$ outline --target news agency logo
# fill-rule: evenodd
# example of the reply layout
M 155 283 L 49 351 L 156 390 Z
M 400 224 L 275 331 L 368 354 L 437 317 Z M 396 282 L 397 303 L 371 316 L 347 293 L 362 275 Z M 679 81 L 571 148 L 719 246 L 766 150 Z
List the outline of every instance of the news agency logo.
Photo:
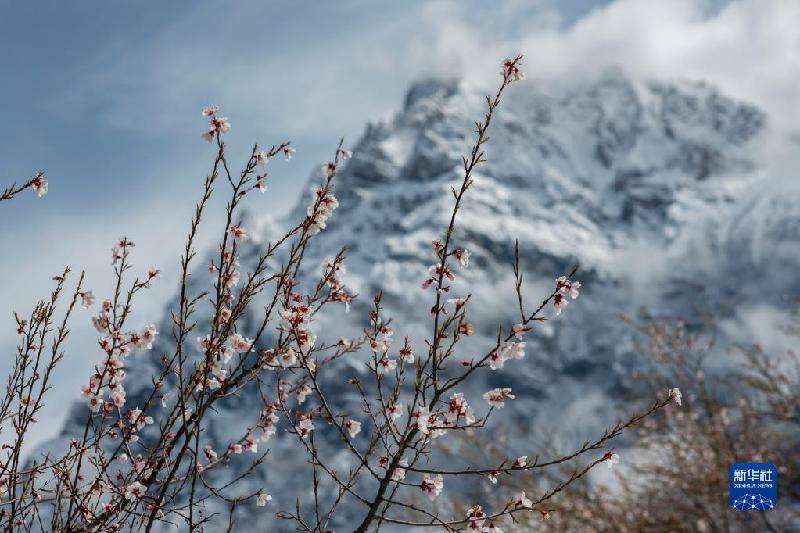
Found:
M 772 510 L 777 503 L 777 488 L 778 476 L 776 466 L 770 463 L 736 463 L 730 466 L 729 479 L 730 501 L 731 507 L 738 510 Z

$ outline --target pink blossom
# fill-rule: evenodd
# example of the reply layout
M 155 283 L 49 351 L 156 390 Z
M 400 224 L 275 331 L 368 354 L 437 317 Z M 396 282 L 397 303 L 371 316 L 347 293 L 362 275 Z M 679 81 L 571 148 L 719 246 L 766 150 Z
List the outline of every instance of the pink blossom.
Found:
M 137 430 L 143 429 L 146 425 L 150 425 L 154 423 L 154 419 L 149 416 L 143 416 L 141 409 L 135 408 L 126 412 L 126 417 L 131 426 L 135 426 Z
M 516 507 L 526 508 L 531 509 L 534 503 L 527 497 L 525 492 L 523 491 L 514 496 L 513 502 Z
M 238 225 L 231 225 L 230 230 L 231 235 L 237 240 L 243 240 L 247 238 L 247 231 L 243 228 Z
M 259 150 L 261 151 L 256 152 L 254 156 L 257 165 L 262 165 L 262 166 L 267 164 L 268 160 L 268 154 L 263 150 Z
M 301 438 L 304 439 L 314 430 L 314 426 L 313 422 L 310 417 L 303 417 L 300 421 L 297 426 L 297 431 Z
M 420 433 L 427 435 L 429 432 L 428 424 L 429 424 L 430 413 L 427 407 L 423 405 L 416 408 L 412 412 L 410 421 L 412 426 L 416 426 Z
M 218 459 L 218 455 L 216 452 L 210 445 L 206 445 L 204 448 L 204 453 L 206 457 L 210 462 L 214 462 Z
M 242 353 L 247 352 L 251 350 L 253 345 L 253 340 L 244 337 L 240 334 L 236 333 L 231 337 L 230 342 L 232 348 L 236 351 Z
M 424 281 L 421 286 L 423 290 L 435 283 L 437 283 L 440 276 L 446 277 L 449 281 L 454 281 L 455 277 L 452 273 L 447 265 L 436 264 L 429 267 L 429 278 Z M 448 289 L 443 288 L 438 292 L 444 292 Z M 435 311 L 435 307 L 434 309 L 431 311 Z
M 554 304 L 556 311 L 556 315 L 560 315 L 563 309 L 567 307 L 569 303 L 562 293 L 557 293 L 554 298 Z
M 513 465 L 514 467 L 523 468 L 527 465 L 527 456 L 519 456 L 515 461 Z
M 101 479 L 97 479 L 92 486 L 91 492 L 97 496 L 101 495 L 106 492 L 107 487 L 105 482 Z
M 680 406 L 682 405 L 682 395 L 681 391 L 677 388 L 673 388 L 668 390 L 668 397 Z
M 103 405 L 103 400 L 101 395 L 89 395 L 87 402 L 92 412 L 98 412 Z
M 392 371 L 396 368 L 397 362 L 394 360 L 387 357 L 384 357 L 377 362 L 377 372 L 380 374 L 384 374 Z
M 489 357 L 489 364 L 491 369 L 495 370 L 503 368 L 506 358 L 502 357 L 499 351 L 493 351 Z
M 296 151 L 294 148 L 287 144 L 282 147 L 282 151 L 284 155 L 286 161 L 290 161 L 292 157 L 292 156 Z
M 82 308 L 87 309 L 94 303 L 96 299 L 91 290 L 90 290 L 79 293 L 82 301 Z
M 566 276 L 562 276 L 556 279 L 557 289 L 568 293 L 572 299 L 577 299 L 579 295 L 579 290 L 581 287 L 581 283 L 577 281 L 572 282 L 568 280 Z
M 509 359 L 524 359 L 526 343 L 510 341 L 508 342 L 503 342 L 497 350 L 490 355 L 489 360 L 489 365 L 492 370 L 503 368 L 505 361 Z
M 405 477 L 406 473 L 406 469 L 409 465 L 405 459 L 400 459 L 396 467 L 392 470 L 391 479 L 397 482 L 402 481 Z
M 505 59 L 503 62 L 503 72 L 504 77 L 510 81 L 520 81 L 525 79 L 525 75 L 519 68 L 519 62 L 512 59 Z
M 128 237 L 122 237 L 118 240 L 117 247 L 118 247 L 124 250 L 130 247 L 135 247 L 135 243 L 127 238 Z
M 318 187 L 315 192 L 314 200 L 307 210 L 309 224 L 307 232 L 311 235 L 315 235 L 327 227 L 326 224 L 333 211 L 338 207 L 339 203 L 333 194 L 327 189 L 322 187 Z
M 262 194 L 267 190 L 266 180 L 266 176 L 261 175 L 257 176 L 256 181 L 255 188 L 259 190 Z
M 203 134 L 203 138 L 209 142 L 211 142 L 214 138 L 227 132 L 230 128 L 230 121 L 225 117 L 218 117 L 218 108 L 214 106 L 208 106 L 203 109 L 203 115 L 209 117 L 210 129 Z
M 617 454 L 610 451 L 603 457 L 603 461 L 607 465 L 609 469 L 612 469 L 615 464 L 619 462 L 620 456 Z
M 391 339 L 383 338 L 376 338 L 370 340 L 370 349 L 377 354 L 385 354 L 389 350 L 391 343 Z
M 443 489 L 443 477 L 438 473 L 436 476 L 432 477 L 425 475 L 420 485 L 421 490 L 428 495 L 431 500 L 436 499 Z
M 469 262 L 471 255 L 471 251 L 464 249 L 458 248 L 454 250 L 453 255 L 457 258 L 458 262 L 460 268 L 465 268 L 469 266 Z
M 465 305 L 466 301 L 464 298 L 454 298 L 448 300 L 448 303 L 451 304 L 455 306 L 455 311 L 458 311 Z
M 225 280 L 225 286 L 228 290 L 238 285 L 240 278 L 240 274 L 238 270 L 233 270 L 228 276 Z
M 330 178 L 335 175 L 337 167 L 336 168 L 336 163 L 332 162 L 325 162 L 321 167 L 323 172 L 325 173 L 326 177 Z
M 40 176 L 36 176 L 32 182 L 32 189 L 36 192 L 38 197 L 44 196 L 48 191 L 48 181 Z
M 450 398 L 448 405 L 448 410 L 445 414 L 445 424 L 450 427 L 456 427 L 460 419 L 462 419 L 466 425 L 472 425 L 475 421 L 473 411 L 464 398 L 462 393 L 455 393 Z
M 279 361 L 281 366 L 285 368 L 293 366 L 297 364 L 297 352 L 293 348 L 289 347 L 289 348 L 281 353 L 279 357 Z
M 313 390 L 308 384 L 304 384 L 296 391 L 296 395 L 298 404 L 302 404 L 306 398 Z
M 515 397 L 511 392 L 511 388 L 496 388 L 483 394 L 483 398 L 488 402 L 490 406 L 497 408 L 504 408 L 504 400 L 507 398 L 514 399 Z
M 392 420 L 396 420 L 402 417 L 403 413 L 402 404 L 392 404 L 387 407 L 387 411 L 389 415 Z
M 252 437 L 248 436 L 245 441 L 244 446 L 243 444 L 244 449 L 251 452 L 252 453 L 256 453 L 258 452 L 258 448 L 257 441 Z
M 117 387 L 110 395 L 112 401 L 115 406 L 119 408 L 123 407 L 126 401 L 126 397 L 125 390 L 121 387 Z
M 142 335 L 139 337 L 139 341 L 135 344 L 138 348 L 147 349 L 151 349 L 156 336 L 159 334 L 154 324 L 150 324 L 143 329 Z
M 482 508 L 480 505 L 476 505 L 467 510 L 468 516 L 467 515 L 470 530 L 479 531 L 484 531 L 483 525 L 485 521 L 486 515 L 482 510 Z
M 399 354 L 401 358 L 405 363 L 410 364 L 414 363 L 415 358 L 414 357 L 414 350 L 409 347 L 405 347 L 400 350 Z
M 268 502 L 272 500 L 272 496 L 266 493 L 262 492 L 261 492 L 257 495 L 256 500 L 256 505 L 260 507 L 262 507 L 266 506 Z
M 147 489 L 146 487 L 137 481 L 135 481 L 126 487 L 124 495 L 125 499 L 131 500 L 132 499 L 137 499 L 144 495 Z
M 348 431 L 351 438 L 353 438 L 360 433 L 361 429 L 361 423 L 357 421 L 353 420 L 347 420 L 344 424 L 344 428 Z

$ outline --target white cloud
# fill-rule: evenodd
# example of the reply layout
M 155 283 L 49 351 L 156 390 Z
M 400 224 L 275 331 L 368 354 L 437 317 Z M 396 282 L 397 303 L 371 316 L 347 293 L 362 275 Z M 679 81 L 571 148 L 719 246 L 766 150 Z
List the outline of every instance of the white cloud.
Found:
M 548 29 L 533 31 L 515 44 L 526 54 L 528 69 L 533 79 L 573 79 L 594 76 L 611 65 L 621 67 L 631 76 L 661 79 L 683 78 L 708 81 L 729 95 L 753 102 L 770 113 L 771 118 L 779 129 L 797 129 L 800 122 L 800 94 L 797 81 L 800 74 L 800 33 L 795 28 L 800 16 L 800 3 L 793 0 L 743 0 L 729 3 L 720 10 L 708 12 L 708 3 L 700 0 L 619 0 L 606 7 L 597 9 L 566 30 Z M 483 43 L 469 48 L 474 39 L 465 32 L 466 37 L 460 45 L 468 47 L 470 55 L 497 57 L 508 52 L 509 43 L 486 47 Z

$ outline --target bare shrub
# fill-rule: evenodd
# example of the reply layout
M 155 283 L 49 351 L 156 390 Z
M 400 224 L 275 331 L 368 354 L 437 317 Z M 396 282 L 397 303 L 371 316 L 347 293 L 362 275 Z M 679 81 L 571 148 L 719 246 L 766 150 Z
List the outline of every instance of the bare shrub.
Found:
M 557 502 L 552 525 L 555 530 L 614 532 L 664 531 L 708 532 L 796 530 L 800 522 L 798 511 L 800 472 L 800 398 L 800 361 L 795 353 L 768 356 L 760 346 L 730 347 L 729 354 L 737 363 L 727 367 L 710 369 L 711 358 L 724 355 L 717 346 L 714 323 L 690 327 L 682 320 L 655 319 L 651 317 L 632 324 L 646 341 L 641 348 L 649 366 L 636 377 L 646 383 L 678 383 L 686 392 L 681 410 L 669 409 L 664 417 L 647 419 L 627 455 L 631 463 L 615 470 L 611 484 L 575 484 L 569 497 Z M 777 465 L 779 476 L 779 504 L 770 512 L 733 511 L 728 504 L 729 468 L 735 462 L 769 462 Z

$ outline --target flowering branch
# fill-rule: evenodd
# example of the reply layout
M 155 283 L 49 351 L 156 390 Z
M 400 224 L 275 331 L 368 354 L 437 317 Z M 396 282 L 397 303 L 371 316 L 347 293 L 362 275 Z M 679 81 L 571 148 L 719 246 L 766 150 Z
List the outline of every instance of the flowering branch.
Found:
M 45 175 L 40 171 L 30 180 L 19 186 L 14 182 L 0 193 L 0 202 L 12 199 L 17 195 L 26 190 L 32 188 L 40 198 L 48 192 L 48 181 L 42 177 Z
M 497 340 L 479 358 L 458 360 L 462 340 L 475 334 L 469 319 L 471 297 L 449 298 L 456 268 L 469 268 L 470 251 L 456 244 L 458 215 L 480 164 L 484 163 L 488 131 L 506 88 L 523 78 L 520 56 L 504 61 L 500 88 L 487 100 L 484 118 L 475 124 L 475 142 L 463 160 L 460 184 L 451 188 L 454 202 L 443 236 L 432 243 L 435 262 L 421 288 L 435 290 L 430 311 L 431 334 L 421 355 L 415 354 L 413 338 L 405 337 L 395 353 L 393 320 L 385 314 L 380 291 L 374 296 L 363 332 L 355 338 L 323 341 L 314 331 L 315 320 L 330 307 L 341 304 L 347 312 L 358 296 L 346 286 L 346 249 L 325 260 L 310 282 L 306 261 L 311 241 L 320 237 L 338 204 L 334 191 L 337 175 L 351 154 L 340 141 L 313 194 L 305 216 L 274 242 L 244 248 L 249 236 L 241 211 L 255 191 L 266 192 L 269 163 L 280 154 L 288 161 L 295 151 L 286 141 L 263 150 L 255 144 L 238 174 L 232 171 L 223 138 L 232 125 L 214 106 L 203 110 L 209 125 L 203 136 L 216 150 L 181 253 L 178 299 L 170 315 L 171 341 L 160 353 L 160 366 L 150 378 L 151 386 L 128 398 L 125 382 L 129 356 L 152 348 L 159 332 L 152 323 L 132 330 L 129 324 L 136 295 L 161 278 L 155 267 L 129 281 L 134 242 L 123 236 L 111 250 L 115 288 L 93 319 L 102 358 L 81 390 L 88 409 L 83 428 L 63 454 L 49 454 L 25 469 L 20 461 L 23 438 L 49 387 L 49 374 L 64 355 L 58 350 L 67 334 L 66 322 L 78 299 L 86 309 L 96 302 L 92 291 L 82 289 L 82 275 L 61 326 L 53 330 L 51 316 L 66 270 L 49 304 L 40 304 L 29 319 L 17 318 L 21 340 L 17 365 L 9 380 L 6 399 L 0 405 L 0 420 L 11 420 L 18 436 L 0 467 L 0 497 L 8 493 L 8 511 L 0 516 L 0 525 L 29 528 L 49 520 L 52 530 L 83 532 L 142 528 L 148 531 L 162 523 L 184 523 L 189 530 L 201 529 L 226 514 L 225 527 L 234 529 L 239 511 L 250 504 L 265 508 L 273 498 L 264 488 L 241 487 L 264 465 L 275 459 L 276 452 L 265 446 L 280 428 L 309 462 L 307 502 L 296 496 L 294 510 L 279 510 L 276 517 L 293 521 L 299 531 L 327 532 L 344 503 L 362 512 L 354 530 L 361 532 L 389 523 L 456 530 L 462 527 L 497 533 L 496 520 L 528 512 L 551 512 L 541 505 L 602 462 L 611 465 L 620 457 L 609 450 L 533 502 L 522 493 L 491 514 L 474 505 L 464 517 L 442 518 L 437 511 L 415 502 L 419 492 L 433 501 L 444 491 L 445 477 L 515 475 L 538 468 L 570 464 L 586 453 L 604 448 L 611 440 L 671 402 L 681 403 L 677 388 L 643 412 L 613 426 L 572 453 L 544 462 L 524 456 L 492 467 L 437 468 L 420 465 L 434 456 L 434 439 L 479 430 L 515 396 L 511 388 L 499 387 L 482 394 L 488 408 L 478 415 L 459 388 L 481 373 L 501 370 L 507 362 L 525 358 L 524 337 L 552 303 L 556 316 L 581 292 L 576 269 L 556 279 L 553 289 L 532 312 L 526 312 L 518 242 L 513 266 L 519 323 L 498 327 Z M 209 264 L 210 283 L 194 283 L 197 236 L 217 188 L 226 196 L 224 221 L 218 233 L 219 246 Z M 260 411 L 244 419 L 239 433 L 228 432 L 221 443 L 209 437 L 213 414 L 240 400 L 246 394 L 260 402 Z M 341 385 L 338 363 L 361 356 L 364 374 L 346 379 L 357 400 L 346 403 L 331 384 Z M 243 250 L 256 250 L 247 256 L 251 271 L 243 271 L 239 258 Z M 40 357 L 46 336 L 53 338 L 50 358 Z

